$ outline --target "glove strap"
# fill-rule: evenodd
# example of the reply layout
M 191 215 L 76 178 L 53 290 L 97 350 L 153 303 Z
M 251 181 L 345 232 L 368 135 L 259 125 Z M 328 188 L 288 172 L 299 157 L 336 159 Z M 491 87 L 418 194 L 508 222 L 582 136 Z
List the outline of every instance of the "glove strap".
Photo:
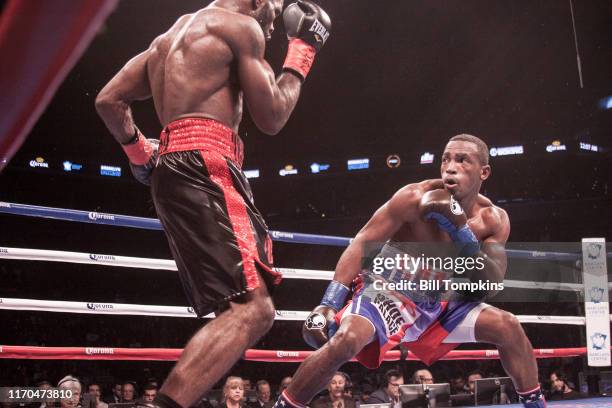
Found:
M 287 55 L 283 67 L 284 70 L 289 70 L 299 75 L 302 79 L 302 82 L 306 78 L 313 64 L 316 52 L 315 48 L 299 38 L 290 39 Z
M 135 165 L 143 165 L 147 163 L 152 156 L 153 152 L 153 147 L 151 143 L 142 135 L 138 129 L 135 129 L 135 137 L 126 144 L 122 144 L 122 147 L 128 158 L 131 163 Z
M 335 281 L 331 281 L 327 288 L 325 293 L 320 303 L 322 305 L 330 307 L 337 311 L 339 311 L 344 305 L 344 303 L 350 291 L 350 289 L 339 282 Z
M 452 240 L 456 243 L 460 250 L 460 256 L 473 256 L 477 254 L 480 250 L 480 243 L 475 235 L 469 226 L 466 224 L 460 228 L 449 234 Z

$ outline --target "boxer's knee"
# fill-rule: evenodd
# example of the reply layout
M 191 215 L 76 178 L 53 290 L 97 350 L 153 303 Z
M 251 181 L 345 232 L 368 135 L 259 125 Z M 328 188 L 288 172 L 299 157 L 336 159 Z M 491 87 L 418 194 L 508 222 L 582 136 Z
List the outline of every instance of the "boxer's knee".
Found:
M 351 330 L 340 330 L 330 339 L 328 343 L 331 353 L 338 362 L 344 362 L 349 360 L 355 356 L 364 346 L 364 340 L 361 335 Z
M 275 308 L 272 299 L 268 296 L 254 297 L 248 304 L 247 310 L 245 311 L 248 315 L 248 321 L 265 333 L 272 327 L 275 317 Z
M 501 315 L 499 326 L 500 333 L 500 337 L 504 339 L 509 342 L 513 342 L 520 338 L 524 337 L 524 332 L 520 322 L 517 317 L 513 314 L 509 312 L 503 311 Z
M 524 331 L 518 318 L 512 313 L 495 308 L 489 308 L 484 310 L 478 318 L 475 330 L 476 330 L 476 340 L 499 345 L 516 344 L 525 337 Z

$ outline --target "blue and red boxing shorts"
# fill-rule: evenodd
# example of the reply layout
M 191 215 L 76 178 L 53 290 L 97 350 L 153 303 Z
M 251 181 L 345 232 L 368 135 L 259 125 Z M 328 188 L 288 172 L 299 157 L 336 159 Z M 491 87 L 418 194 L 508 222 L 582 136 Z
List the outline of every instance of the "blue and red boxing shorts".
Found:
M 363 365 L 372 369 L 379 367 L 383 361 L 385 353 L 402 343 L 426 364 L 430 365 L 462 343 L 476 342 L 474 331 L 475 323 L 481 311 L 490 306 L 484 303 L 459 301 L 415 302 L 397 292 L 377 290 L 369 283 L 357 290 L 351 301 L 336 315 L 336 322 L 340 326 L 344 317 L 352 315 L 360 316 L 370 322 L 374 329 L 373 340 L 357 354 L 356 359 Z
M 272 245 L 267 226 L 254 204 L 252 193 L 249 183 L 241 168 L 243 157 L 243 144 L 239 137 L 229 128 L 215 120 L 200 118 L 189 118 L 175 121 L 167 125 L 160 136 L 160 155 L 152 177 L 151 191 L 156 210 L 167 237 L 170 248 L 177 265 L 181 282 L 189 302 L 198 316 L 202 317 L 211 312 L 220 312 L 229 307 L 229 302 L 242 302 L 245 294 L 258 288 L 265 284 L 269 292 L 281 281 L 281 275 L 273 269 Z

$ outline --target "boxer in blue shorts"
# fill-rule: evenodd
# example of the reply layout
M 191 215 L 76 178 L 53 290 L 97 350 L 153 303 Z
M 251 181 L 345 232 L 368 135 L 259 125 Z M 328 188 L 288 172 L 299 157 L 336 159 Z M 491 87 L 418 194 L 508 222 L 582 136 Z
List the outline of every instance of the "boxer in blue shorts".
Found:
M 498 349 L 501 362 L 514 383 L 522 403 L 529 408 L 544 408 L 546 404 L 539 386 L 537 366 L 531 344 L 516 317 L 510 313 L 483 303 L 487 289 L 460 294 L 443 301 L 436 295 L 436 291 L 398 290 L 380 284 L 399 282 L 398 277 L 424 277 L 428 272 L 430 281 L 438 280 L 437 271 L 426 268 L 407 273 L 396 268 L 376 275 L 371 268 L 363 270 L 362 260 L 370 255 L 367 251 L 368 245 L 378 242 L 385 244 L 376 256 L 389 259 L 402 252 L 402 243 L 448 243 L 458 249 L 461 257 L 480 260 L 484 268 L 464 273 L 470 281 L 502 282 L 508 265 L 504 247 L 510 232 L 510 224 L 508 214 L 479 193 L 482 184 L 491 174 L 487 145 L 480 139 L 471 135 L 462 134 L 449 139 L 442 156 L 441 179 L 423 181 L 403 187 L 372 216 L 342 255 L 336 267 L 334 277 L 320 303 L 308 317 L 303 330 L 305 341 L 318 349 L 300 365 L 290 385 L 280 396 L 276 406 L 302 408 L 321 390 L 340 366 L 354 357 L 366 367 L 375 368 L 379 366 L 386 351 L 402 343 L 427 364 L 431 364 L 461 343 L 481 342 L 494 344 Z M 345 305 L 351 290 L 353 284 L 353 298 Z

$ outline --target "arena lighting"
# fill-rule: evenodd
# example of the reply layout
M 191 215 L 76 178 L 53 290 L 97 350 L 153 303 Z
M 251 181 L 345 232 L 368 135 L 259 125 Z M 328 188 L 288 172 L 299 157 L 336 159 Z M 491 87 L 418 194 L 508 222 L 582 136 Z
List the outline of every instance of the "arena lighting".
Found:
M 250 170 L 244 170 L 244 172 L 245 176 L 249 179 L 259 178 L 260 176 L 260 170 L 258 169 L 252 169 Z
M 387 167 L 391 168 L 392 169 L 400 167 L 401 162 L 401 158 L 396 154 L 392 154 L 387 157 L 386 160 Z
M 495 157 L 499 156 L 514 155 L 520 155 L 524 153 L 524 150 L 523 145 L 515 145 L 517 146 L 496 147 L 492 147 L 490 150 L 490 156 Z
M 316 163 L 312 163 L 310 166 L 311 173 L 316 174 L 321 172 L 326 171 L 330 168 L 330 165 L 328 164 L 321 164 L 314 162 Z
M 29 166 L 35 168 L 49 168 L 49 164 L 45 161 L 45 159 L 39 156 L 29 162 Z
M 546 146 L 546 151 L 550 153 L 558 151 L 566 151 L 566 145 L 562 144 L 559 140 L 554 140 L 552 143 Z
M 612 109 L 612 96 L 608 96 L 599 100 L 598 105 L 600 109 L 605 110 Z
M 67 172 L 78 171 L 80 171 L 81 170 L 83 166 L 80 164 L 73 163 L 67 160 L 63 162 L 63 170 Z
M 422 154 L 420 158 L 420 164 L 429 164 L 433 163 L 435 155 L 428 152 L 426 152 Z
M 347 161 L 347 169 L 350 171 L 354 170 L 367 169 L 369 168 L 369 158 L 362 158 L 360 159 L 352 159 Z
M 581 150 L 583 150 L 597 152 L 601 151 L 601 147 L 600 146 L 584 142 L 580 142 L 579 146 Z
M 121 175 L 121 167 L 106 165 L 101 165 L 100 168 L 100 175 L 105 176 L 120 177 Z
M 284 166 L 284 168 L 279 171 L 279 175 L 282 176 L 293 175 L 298 174 L 298 169 L 294 168 L 294 166 L 290 164 L 288 164 Z

